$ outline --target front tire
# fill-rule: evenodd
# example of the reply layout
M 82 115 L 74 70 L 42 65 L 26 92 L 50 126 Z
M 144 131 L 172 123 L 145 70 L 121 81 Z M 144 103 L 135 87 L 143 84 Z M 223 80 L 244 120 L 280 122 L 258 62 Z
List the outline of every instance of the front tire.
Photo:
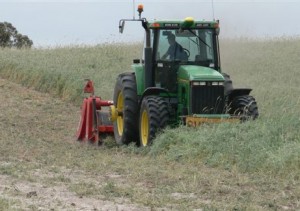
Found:
M 256 119 L 259 115 L 258 108 L 255 98 L 249 95 L 244 95 L 242 96 L 238 96 L 234 98 L 231 104 L 231 108 L 230 113 L 236 116 L 239 116 L 242 121 L 245 120 L 252 119 L 252 120 Z
M 139 126 L 140 128 L 140 146 L 144 147 L 150 145 L 155 137 L 158 131 L 166 127 L 168 123 L 170 118 L 169 105 L 165 99 L 161 97 L 153 96 L 148 96 L 143 99 L 140 110 Z
M 118 76 L 114 91 L 114 105 L 119 114 L 117 118 L 114 122 L 114 133 L 115 139 L 118 144 L 128 144 L 131 142 L 138 142 L 139 138 L 138 127 L 138 115 L 139 108 L 138 110 L 137 88 L 135 76 L 133 73 L 123 73 Z

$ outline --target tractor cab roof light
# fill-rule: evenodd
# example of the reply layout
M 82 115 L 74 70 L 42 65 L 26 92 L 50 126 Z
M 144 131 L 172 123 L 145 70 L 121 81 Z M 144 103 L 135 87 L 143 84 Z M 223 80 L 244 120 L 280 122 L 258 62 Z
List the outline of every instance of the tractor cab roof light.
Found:
M 144 4 L 139 4 L 138 7 L 137 12 L 138 10 L 139 15 L 139 19 L 141 19 L 141 15 L 143 11 L 144 6 L 142 5 Z
M 219 23 L 215 23 L 214 26 L 214 28 L 219 28 Z
M 215 27 L 217 35 L 219 35 L 220 31 L 219 23 L 220 24 L 219 20 L 218 19 L 217 22 L 215 25 Z
M 192 17 L 186 17 L 182 23 L 181 26 L 181 28 L 190 28 L 194 23 L 194 18 Z
M 156 23 L 152 23 L 151 26 L 151 27 L 155 28 L 159 28 L 160 26 L 160 24 L 155 22 Z

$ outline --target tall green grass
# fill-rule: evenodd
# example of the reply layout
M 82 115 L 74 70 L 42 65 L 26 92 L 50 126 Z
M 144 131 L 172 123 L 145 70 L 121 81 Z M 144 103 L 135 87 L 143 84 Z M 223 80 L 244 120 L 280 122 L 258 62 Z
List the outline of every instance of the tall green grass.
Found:
M 84 81 L 86 79 L 93 79 L 95 86 L 97 95 L 101 95 L 102 99 L 110 99 L 116 77 L 121 72 L 130 71 L 133 58 L 138 58 L 142 51 L 139 44 L 108 44 L 91 47 L 83 46 L 62 47 L 51 49 L 41 49 L 23 50 L 5 49 L 1 50 L 0 61 L 0 76 L 22 84 L 26 86 L 32 87 L 39 91 L 51 93 L 55 96 L 60 97 L 68 101 L 71 101 L 78 105 L 82 102 Z
M 222 66 L 223 71 L 230 74 L 235 87 L 248 87 L 253 88 L 252 95 L 256 98 L 259 107 L 260 117 L 258 120 L 249 122 L 242 124 L 224 124 L 204 126 L 200 128 L 194 129 L 182 127 L 172 130 L 167 130 L 158 137 L 154 145 L 151 149 L 151 154 L 165 154 L 169 159 L 176 160 L 187 160 L 202 159 L 204 163 L 213 166 L 220 166 L 230 169 L 238 169 L 244 172 L 266 172 L 283 176 L 291 176 L 299 179 L 300 173 L 300 88 L 299 84 L 300 80 L 299 74 L 300 66 L 299 52 L 300 46 L 300 39 L 292 39 L 258 40 L 221 40 Z
M 163 154 L 169 159 L 187 162 L 193 162 L 200 159 L 206 164 L 213 167 L 218 166 L 229 170 L 238 169 L 243 172 L 255 172 L 275 174 L 281 176 L 295 176 L 299 175 L 300 163 L 300 136 L 298 130 L 300 126 L 299 118 L 292 118 L 286 117 L 281 119 L 273 118 L 268 120 L 260 119 L 254 122 L 249 122 L 242 124 L 237 123 L 235 124 L 203 125 L 200 129 L 180 127 L 172 130 L 167 130 L 159 136 L 150 151 L 152 155 Z M 291 124 L 287 128 L 287 124 Z
M 300 65 L 300 39 L 296 38 L 286 39 L 262 40 L 221 40 L 221 58 L 223 72 L 230 74 L 235 87 L 248 87 L 253 88 L 252 95 L 257 99 L 260 115 L 259 119 L 242 124 L 228 124 L 206 125 L 199 128 L 191 128 L 181 127 L 174 129 L 168 129 L 159 135 L 150 149 L 148 154 L 164 156 L 168 159 L 180 162 L 196 162 L 200 160 L 208 165 L 222 167 L 230 170 L 237 169 L 244 172 L 268 172 L 273 175 L 290 176 L 299 180 L 300 170 L 300 85 L 299 71 Z M 0 60 L 0 76 L 44 92 L 48 92 L 79 105 L 82 98 L 83 79 L 89 78 L 94 80 L 97 92 L 102 98 L 111 99 L 115 80 L 119 73 L 130 70 L 132 59 L 141 57 L 142 49 L 142 44 L 114 44 L 91 47 L 68 47 L 52 49 L 14 50 L 1 49 Z

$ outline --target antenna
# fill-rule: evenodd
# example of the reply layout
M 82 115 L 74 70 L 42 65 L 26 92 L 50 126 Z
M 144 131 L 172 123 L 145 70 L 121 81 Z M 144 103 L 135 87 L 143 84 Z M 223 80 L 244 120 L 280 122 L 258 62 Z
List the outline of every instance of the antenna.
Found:
M 133 19 L 135 19 L 135 0 L 133 0 Z
M 215 20 L 214 7 L 214 1 L 213 0 L 211 1 L 212 3 L 212 10 L 213 20 Z

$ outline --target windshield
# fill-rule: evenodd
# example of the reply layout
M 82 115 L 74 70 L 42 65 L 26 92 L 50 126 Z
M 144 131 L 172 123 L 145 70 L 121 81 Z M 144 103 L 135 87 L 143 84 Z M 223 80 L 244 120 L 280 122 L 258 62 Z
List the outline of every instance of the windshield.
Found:
M 214 67 L 215 61 L 215 54 L 213 44 L 213 29 L 189 29 L 185 30 L 173 29 L 161 29 L 158 33 L 158 38 L 157 49 L 156 60 L 164 60 L 168 61 L 177 60 L 181 61 L 186 62 L 200 63 L 200 65 Z

